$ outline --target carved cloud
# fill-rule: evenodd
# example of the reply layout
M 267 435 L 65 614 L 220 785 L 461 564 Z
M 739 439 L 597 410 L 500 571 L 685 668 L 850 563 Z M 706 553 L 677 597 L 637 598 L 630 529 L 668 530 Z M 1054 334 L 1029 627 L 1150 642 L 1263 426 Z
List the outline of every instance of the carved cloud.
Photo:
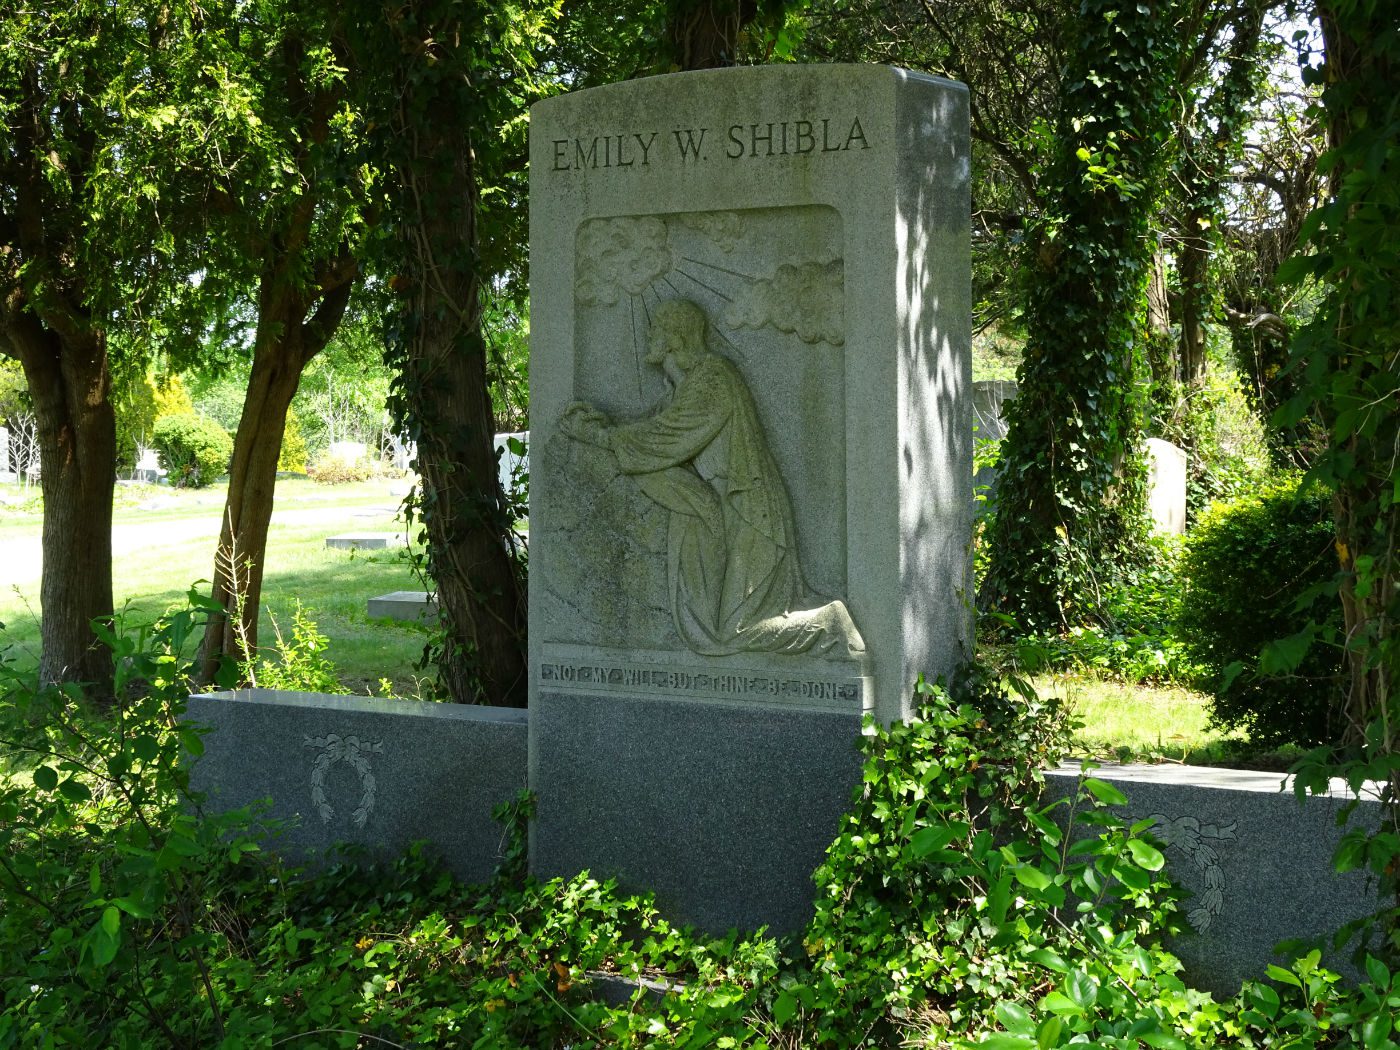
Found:
M 741 240 L 744 232 L 743 222 L 736 212 L 705 212 L 703 213 L 689 213 L 677 216 L 678 221 L 683 225 L 700 233 L 708 238 L 726 253 L 731 253 Z
M 796 333 L 804 342 L 813 343 L 822 340 L 838 347 L 844 343 L 843 261 L 837 259 L 826 263 L 814 262 L 780 265 L 771 279 L 756 281 L 743 289 L 726 311 L 723 320 L 731 328 L 759 328 L 770 325 L 784 332 Z
M 579 302 L 588 305 L 614 305 L 622 295 L 638 295 L 651 283 L 672 269 L 674 261 L 664 222 L 656 217 L 603 219 L 591 221 L 582 228 L 579 235 L 576 292 Z

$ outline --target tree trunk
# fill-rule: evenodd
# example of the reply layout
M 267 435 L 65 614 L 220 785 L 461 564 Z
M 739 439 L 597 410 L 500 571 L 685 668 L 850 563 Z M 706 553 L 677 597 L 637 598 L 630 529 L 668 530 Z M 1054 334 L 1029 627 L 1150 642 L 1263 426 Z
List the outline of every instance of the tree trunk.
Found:
M 403 208 L 401 232 L 408 267 L 403 388 L 417 432 L 419 470 L 422 480 L 422 513 L 428 536 L 429 570 L 448 629 L 439 671 L 454 701 L 525 707 L 527 694 L 525 647 L 526 609 L 523 588 L 509 545 L 514 536 L 498 476 L 481 322 L 480 277 L 477 254 L 476 191 L 472 146 L 466 122 L 445 117 L 413 123 L 412 144 L 400 170 Z M 400 112 L 433 112 L 434 83 L 411 81 Z
M 299 291 L 286 280 L 294 261 L 290 255 L 276 260 L 262 279 L 258 328 L 249 383 L 235 439 L 211 596 L 223 609 L 212 613 L 200 651 L 200 680 L 212 682 L 225 656 L 244 664 L 255 656 L 267 542 L 279 461 L 288 413 L 305 368 L 339 327 L 359 268 L 344 246 L 339 257 L 322 267 L 321 278 L 311 288 Z M 313 318 L 304 320 L 307 311 L 323 292 Z
M 259 340 L 236 436 L 214 573 L 212 597 L 225 611 L 212 614 L 201 651 L 201 678 L 212 681 L 224 655 L 244 664 L 255 655 L 262 584 L 278 464 L 288 411 L 299 384 L 302 367 L 299 356 L 272 340 Z
M 113 608 L 111 539 L 116 443 L 114 414 L 108 398 L 110 378 L 104 333 L 88 329 L 73 332 L 65 339 L 29 315 L 14 314 L 6 326 L 22 364 L 33 402 L 40 443 L 41 490 L 43 494 L 40 685 L 78 682 L 88 685 L 94 698 L 108 702 L 113 695 L 111 651 L 96 638 L 90 625 L 95 621 L 110 622 Z
M 1159 250 L 1152 257 L 1147 286 L 1147 328 L 1145 344 L 1146 357 L 1152 381 L 1152 401 L 1157 411 L 1164 417 L 1171 417 L 1176 410 L 1178 399 L 1178 376 L 1174 341 L 1171 335 L 1171 312 L 1165 257 Z
M 1205 323 L 1209 315 L 1212 295 L 1209 270 L 1213 244 L 1204 232 L 1213 216 L 1210 209 L 1191 207 L 1186 215 L 1177 257 L 1177 265 L 1181 288 L 1181 326 L 1179 350 L 1180 381 L 1189 388 L 1197 386 L 1204 380 L 1206 364 L 1205 349 L 1206 336 Z
M 736 64 L 739 38 L 745 27 L 757 17 L 758 7 L 753 0 L 671 0 L 665 42 L 672 63 L 680 70 L 692 70 L 728 67 Z

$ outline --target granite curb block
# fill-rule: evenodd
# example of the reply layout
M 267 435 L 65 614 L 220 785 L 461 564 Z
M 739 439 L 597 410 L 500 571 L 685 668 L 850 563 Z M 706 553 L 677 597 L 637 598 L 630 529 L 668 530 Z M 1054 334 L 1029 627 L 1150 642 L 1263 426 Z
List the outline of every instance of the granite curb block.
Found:
M 398 533 L 365 533 L 361 534 L 344 534 L 325 538 L 326 549 L 371 550 L 401 547 L 407 545 L 404 536 Z
M 371 618 L 385 618 L 407 622 L 431 622 L 438 617 L 438 603 L 428 592 L 416 591 L 397 591 L 367 599 L 367 616 Z
M 271 799 L 270 817 L 293 822 L 276 846 L 288 859 L 314 861 L 337 843 L 363 846 L 370 857 L 389 860 L 420 839 L 431 843 L 457 878 L 477 883 L 491 877 L 502 854 L 504 828 L 491 817 L 496 805 L 512 801 L 526 784 L 527 715 L 523 710 L 338 696 L 270 690 L 243 690 L 191 696 L 185 720 L 212 730 L 204 736 L 204 754 L 191 768 L 191 789 L 207 794 L 206 806 L 221 812 Z
M 1103 765 L 1089 775 L 1117 786 L 1130 801 L 1120 810 L 1132 820 L 1155 818 L 1152 835 L 1166 843 L 1167 874 L 1191 895 L 1179 905 L 1185 931 L 1168 945 L 1181 960 L 1189 983 L 1220 995 L 1235 995 L 1244 979 L 1262 979 L 1269 963 L 1287 967 L 1291 960 L 1273 949 L 1282 941 L 1301 939 L 1330 943 L 1331 936 L 1347 922 L 1367 916 L 1381 906 L 1374 883 L 1361 871 L 1337 874 L 1331 859 L 1344 830 L 1337 826 L 1337 813 L 1350 800 L 1343 783 L 1335 781 L 1330 795 L 1298 799 L 1284 774 L 1176 765 Z M 1070 792 L 1082 769 L 1075 763 L 1047 772 L 1047 794 L 1058 798 Z M 1379 803 L 1364 797 L 1352 822 L 1373 825 L 1379 820 Z M 1324 951 L 1324 963 L 1341 973 L 1356 976 L 1344 953 Z

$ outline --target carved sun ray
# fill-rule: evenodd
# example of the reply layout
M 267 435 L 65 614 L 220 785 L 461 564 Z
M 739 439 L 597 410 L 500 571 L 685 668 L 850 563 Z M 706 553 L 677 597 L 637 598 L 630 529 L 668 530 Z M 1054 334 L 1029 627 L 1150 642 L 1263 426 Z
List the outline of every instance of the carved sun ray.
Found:
M 690 281 L 721 299 L 727 303 L 733 303 L 732 297 L 681 268 L 677 267 L 674 272 L 685 277 Z

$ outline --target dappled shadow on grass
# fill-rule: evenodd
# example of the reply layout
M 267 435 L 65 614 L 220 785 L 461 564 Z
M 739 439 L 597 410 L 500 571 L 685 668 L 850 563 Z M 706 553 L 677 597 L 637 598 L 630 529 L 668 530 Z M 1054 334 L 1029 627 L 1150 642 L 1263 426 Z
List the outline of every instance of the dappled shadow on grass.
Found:
M 273 568 L 265 576 L 259 628 L 259 646 L 270 649 L 275 642 L 273 616 L 288 638 L 296 603 L 330 640 L 328 655 L 347 691 L 364 694 L 388 678 L 399 695 L 416 694 L 415 670 L 428 635 L 427 625 L 368 618 L 366 608 L 369 598 L 396 590 L 420 589 L 400 551 L 356 551 L 300 550 L 294 559 L 282 554 L 271 558 Z M 25 596 L 4 595 L 0 615 L 7 627 L 0 635 L 0 651 L 8 650 L 7 658 L 23 673 L 31 673 L 38 667 L 40 634 L 37 610 Z M 165 612 L 186 606 L 188 589 L 156 589 L 134 597 L 119 608 L 119 619 L 131 627 L 150 622 Z M 197 589 L 207 594 L 207 582 Z

